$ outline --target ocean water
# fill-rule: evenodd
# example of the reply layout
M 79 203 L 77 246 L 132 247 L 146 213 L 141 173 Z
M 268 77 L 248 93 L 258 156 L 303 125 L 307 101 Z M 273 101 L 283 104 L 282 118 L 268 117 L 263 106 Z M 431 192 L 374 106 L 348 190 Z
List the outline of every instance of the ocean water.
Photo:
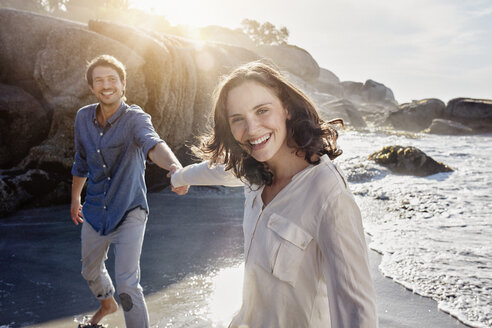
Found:
M 338 161 L 347 176 L 364 216 L 365 231 L 372 236 L 371 248 L 383 254 L 380 270 L 387 276 L 418 294 L 430 297 L 437 301 L 439 308 L 473 327 L 492 327 L 492 135 L 470 136 L 441 136 L 424 134 L 414 135 L 390 135 L 379 133 L 364 133 L 348 132 L 341 135 L 339 143 L 344 152 Z M 415 146 L 436 160 L 452 167 L 454 172 L 437 174 L 427 177 L 416 177 L 392 174 L 387 170 L 366 159 L 373 152 L 390 145 Z
M 366 232 L 372 236 L 370 247 L 383 255 L 380 269 L 384 274 L 418 294 L 436 299 L 440 309 L 473 327 L 492 327 L 492 166 L 492 135 L 470 136 L 399 135 L 374 132 L 360 132 L 343 131 L 338 142 L 345 153 L 336 160 L 343 170 L 361 208 Z M 167 191 L 149 194 L 150 213 L 142 257 L 142 281 L 151 318 L 151 327 L 225 328 L 240 305 L 243 268 L 241 219 L 243 200 L 242 188 L 205 188 L 193 187 L 187 196 L 177 196 Z M 0 264 L 4 268 L 0 272 L 0 328 L 29 327 L 67 328 L 76 326 L 76 322 L 94 311 L 97 307 L 80 275 L 78 230 L 70 222 L 67 206 L 23 211 L 0 221 Z M 435 159 L 452 167 L 455 171 L 426 177 L 396 175 L 368 160 L 370 154 L 388 145 L 416 146 Z M 113 328 L 124 327 L 123 314 L 119 311 L 103 321 Z M 107 268 L 112 273 L 111 254 Z

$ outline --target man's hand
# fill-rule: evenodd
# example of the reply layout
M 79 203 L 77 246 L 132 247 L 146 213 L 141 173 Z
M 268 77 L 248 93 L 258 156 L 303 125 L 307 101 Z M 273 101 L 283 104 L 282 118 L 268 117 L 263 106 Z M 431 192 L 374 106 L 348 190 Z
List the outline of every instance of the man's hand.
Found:
M 71 207 L 71 218 L 75 225 L 78 225 L 79 223 L 83 223 L 82 206 L 80 203 L 80 200 L 72 200 Z
M 187 193 L 189 189 L 189 186 L 174 187 L 171 183 L 172 191 L 179 195 L 183 195 Z M 176 165 L 177 164 L 172 164 L 170 167 L 169 172 L 167 175 L 168 178 L 172 178 L 170 177 L 179 169 L 181 168 Z

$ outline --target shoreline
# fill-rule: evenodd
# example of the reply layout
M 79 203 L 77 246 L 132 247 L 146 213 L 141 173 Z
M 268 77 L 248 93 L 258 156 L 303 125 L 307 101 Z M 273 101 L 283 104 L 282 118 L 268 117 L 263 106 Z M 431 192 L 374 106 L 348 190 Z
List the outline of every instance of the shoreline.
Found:
M 409 328 L 413 327 L 432 328 L 449 328 L 454 327 L 467 328 L 472 326 L 466 325 L 448 313 L 439 310 L 436 301 L 428 297 L 422 296 L 413 292 L 389 277 L 384 276 L 378 268 L 381 262 L 383 255 L 376 251 L 369 248 L 369 256 L 371 275 L 376 291 L 377 303 L 380 328 Z

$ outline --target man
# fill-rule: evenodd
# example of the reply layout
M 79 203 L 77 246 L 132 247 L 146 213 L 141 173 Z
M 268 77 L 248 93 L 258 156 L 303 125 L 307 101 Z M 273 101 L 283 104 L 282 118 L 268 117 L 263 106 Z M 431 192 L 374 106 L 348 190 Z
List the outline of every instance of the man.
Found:
M 101 301 L 101 306 L 88 322 L 94 326 L 105 316 L 116 311 L 118 307 L 114 297 L 115 289 L 104 264 L 110 244 L 114 244 L 115 260 L 115 280 L 127 327 L 132 328 L 142 328 L 149 327 L 149 319 L 147 309 L 140 282 L 140 273 L 139 262 L 148 212 L 144 175 L 146 157 L 161 167 L 172 172 L 182 165 L 164 141 L 159 138 L 152 125 L 150 116 L 136 105 L 128 106 L 125 102 L 126 71 L 124 65 L 112 56 L 102 55 L 91 61 L 87 68 L 86 77 L 89 88 L 100 102 L 80 108 L 75 119 L 75 160 L 72 168 L 73 182 L 72 187 L 71 218 L 76 225 L 83 222 L 81 235 L 82 247 L 82 275 L 87 280 L 92 293 Z M 87 179 L 88 183 L 85 204 L 81 206 L 81 192 Z M 187 188 L 179 191 L 186 193 Z

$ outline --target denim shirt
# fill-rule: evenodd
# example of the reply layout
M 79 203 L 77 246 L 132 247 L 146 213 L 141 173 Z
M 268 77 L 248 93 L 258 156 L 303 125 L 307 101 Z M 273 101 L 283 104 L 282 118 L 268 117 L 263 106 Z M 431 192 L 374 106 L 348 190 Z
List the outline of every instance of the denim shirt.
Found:
M 75 159 L 72 169 L 72 175 L 80 177 L 87 177 L 88 183 L 86 196 L 82 211 L 84 219 L 97 231 L 102 235 L 106 235 L 114 231 L 124 219 L 127 213 L 136 207 L 140 207 L 148 212 L 148 205 L 146 195 L 146 188 L 144 176 L 147 154 L 157 143 L 163 142 L 155 131 L 151 122 L 151 117 L 136 105 L 129 106 L 123 102 L 102 128 L 98 123 L 96 115 L 97 104 L 88 105 L 80 109 L 77 113 L 75 121 Z

